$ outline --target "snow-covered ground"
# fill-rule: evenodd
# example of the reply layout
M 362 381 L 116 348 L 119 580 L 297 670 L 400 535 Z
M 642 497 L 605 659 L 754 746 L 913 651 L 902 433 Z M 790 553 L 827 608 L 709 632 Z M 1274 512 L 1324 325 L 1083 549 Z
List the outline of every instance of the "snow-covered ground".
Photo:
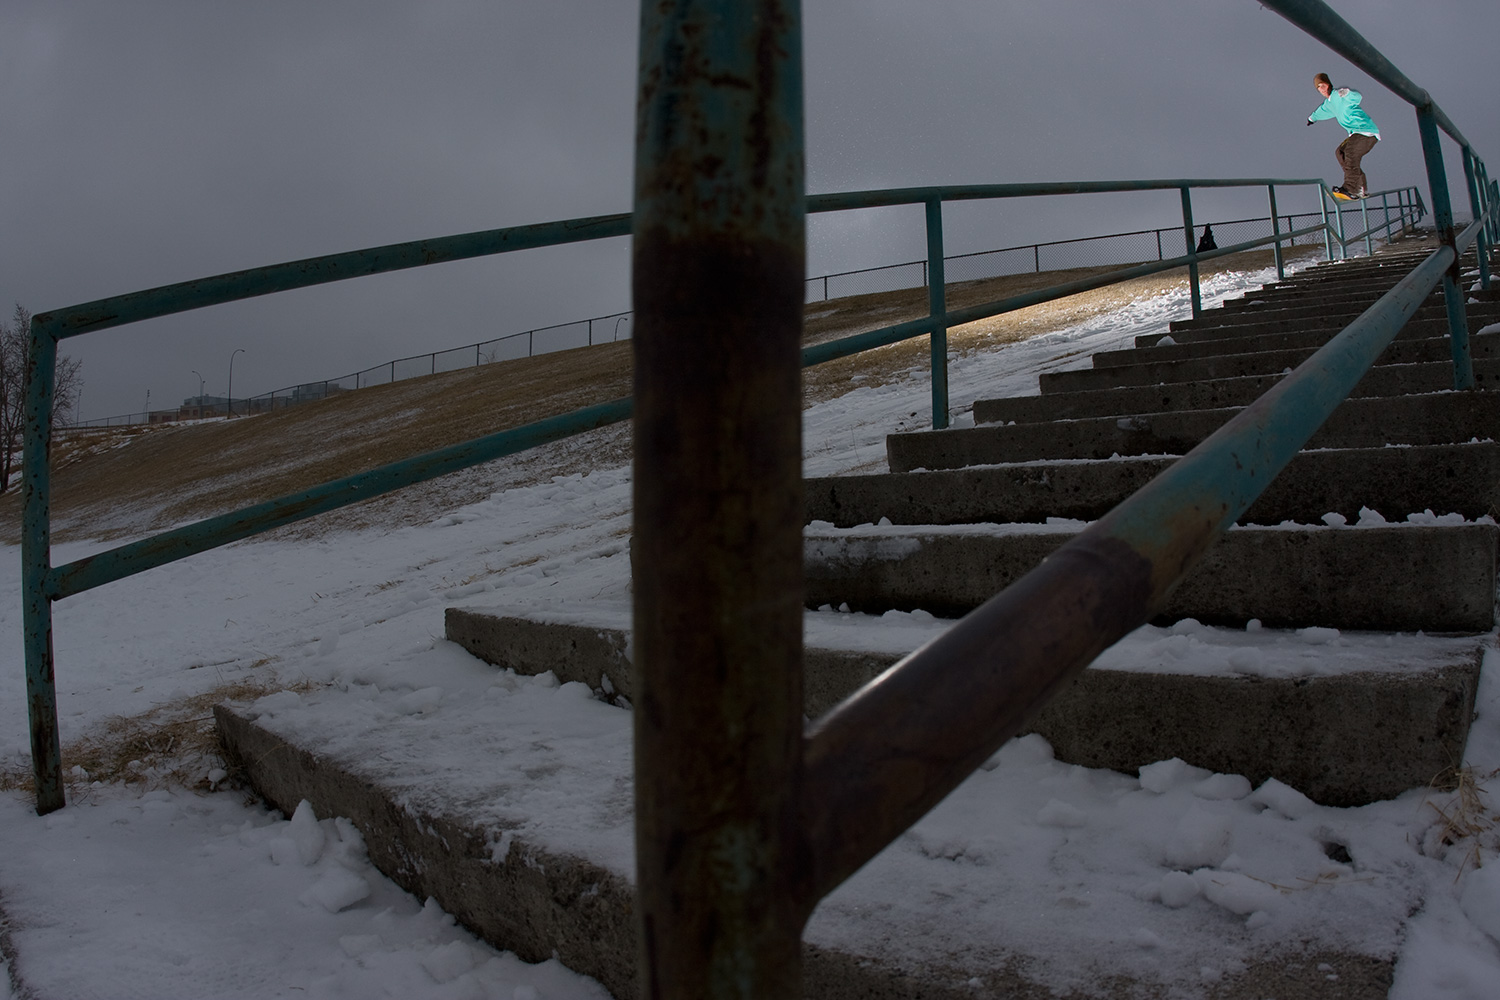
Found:
M 1221 920 L 1268 935 L 1333 925 L 1346 942 L 1397 952 L 1399 1000 L 1475 1000 L 1492 997 L 1500 974 L 1500 865 L 1493 804 L 1482 795 L 1422 791 L 1359 809 L 1322 808 L 1274 781 L 1252 791 L 1247 781 L 1167 761 L 1130 776 L 1061 764 L 1037 736 L 1018 740 L 821 907 L 808 933 L 827 944 L 878 921 L 885 894 L 938 901 L 947 882 L 968 884 L 988 871 L 1014 873 L 1032 905 L 978 904 L 960 922 L 1041 954 L 1039 969 L 1063 987 L 1079 966 L 1045 957 L 1061 946 L 1030 913 L 1067 909 L 1103 964 L 1149 976 L 1181 959 L 1202 927 Z M 252 541 L 201 555 L 59 603 L 54 630 L 63 743 L 106 738 L 112 720 L 164 714 L 231 684 L 299 685 L 257 704 L 266 717 L 370 730 L 417 747 L 426 733 L 504 721 L 559 733 L 546 752 L 584 783 L 594 761 L 628 756 L 628 713 L 589 698 L 581 686 L 499 673 L 442 638 L 445 607 L 500 605 L 556 613 L 622 614 L 628 603 L 629 469 L 600 469 L 506 490 L 424 525 L 330 535 L 314 542 Z M 529 966 L 476 940 L 433 905 L 404 894 L 369 865 L 358 833 L 340 817 L 280 816 L 222 780 L 216 761 L 145 744 L 131 781 L 104 783 L 74 772 L 67 809 L 39 819 L 22 793 L 0 793 L 0 909 L 19 981 L 38 998 L 295 996 L 594 1000 L 603 989 L 553 962 Z M 1125 346 L 1186 313 L 1186 294 L 1167 294 L 1063 331 L 952 363 L 952 399 L 1036 393 L 1039 372 L 1086 365 L 1091 352 Z M 886 433 L 928 422 L 928 380 L 920 371 L 893 384 L 861 388 L 807 410 L 805 424 L 806 473 L 826 475 L 881 467 Z M 1190 627 L 1142 630 L 1110 655 L 1164 648 L 1186 669 L 1271 671 L 1260 654 L 1224 659 L 1234 645 L 1285 645 L 1301 670 L 1340 669 L 1361 640 L 1324 631 L 1259 636 Z M 565 795 L 536 784 L 525 803 L 535 830 L 572 830 L 579 848 L 629 874 L 628 816 L 570 780 Z M 17 550 L 0 579 L 0 765 L 12 772 L 28 766 Z M 872 619 L 829 612 L 808 614 L 809 643 L 857 632 L 871 643 L 910 648 L 938 626 L 921 613 Z M 1500 768 L 1500 657 L 1488 653 L 1467 763 L 1479 778 Z M 1205 284 L 1209 303 L 1272 278 L 1263 272 L 1221 275 Z M 921 935 L 891 924 L 898 952 L 944 947 L 939 922 Z M 1204 983 L 1233 972 L 1245 956 L 1230 947 L 1194 968 Z M 59 547 L 59 564 L 103 547 L 81 542 Z M 1421 907 L 1412 922 L 1360 917 Z M 569 820 L 581 808 L 610 817 L 591 826 Z

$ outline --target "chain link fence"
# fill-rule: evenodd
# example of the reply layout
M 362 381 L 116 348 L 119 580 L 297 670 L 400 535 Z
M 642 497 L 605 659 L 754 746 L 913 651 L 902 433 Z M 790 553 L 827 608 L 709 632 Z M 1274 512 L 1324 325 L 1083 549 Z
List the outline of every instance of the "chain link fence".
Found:
M 168 422 L 264 413 L 346 392 L 434 374 L 630 338 L 633 312 L 625 312 L 533 329 L 465 346 L 394 360 L 341 377 L 291 386 L 245 399 L 200 398 L 195 405 L 84 421 L 71 425 L 82 429 Z M 945 277 L 950 284 L 1028 273 L 1142 263 L 1184 254 L 1186 245 L 1182 226 L 1029 244 L 944 258 Z M 926 287 L 928 264 L 923 260 L 807 278 L 806 302 Z M 1223 246 L 1272 236 L 1272 225 L 1269 217 L 1210 222 L 1217 243 Z M 1412 206 L 1391 205 L 1380 208 L 1368 206 L 1371 227 L 1378 232 Z M 1278 215 L 1280 233 L 1284 233 L 1320 223 L 1321 213 Z M 1339 205 L 1347 233 L 1362 232 L 1360 206 Z M 1293 239 L 1287 245 L 1323 244 L 1322 232 Z

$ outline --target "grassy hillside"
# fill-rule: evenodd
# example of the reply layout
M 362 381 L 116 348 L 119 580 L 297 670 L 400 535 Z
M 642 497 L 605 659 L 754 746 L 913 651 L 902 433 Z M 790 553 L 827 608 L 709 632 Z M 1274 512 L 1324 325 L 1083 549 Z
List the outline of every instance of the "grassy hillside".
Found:
M 59 441 L 53 458 L 54 540 L 123 538 L 157 531 L 298 491 L 387 463 L 631 393 L 630 343 L 618 342 L 406 380 L 250 418 L 82 432 Z M 626 463 L 630 454 L 627 424 L 583 434 L 569 442 L 511 457 L 280 529 L 299 536 L 378 525 L 394 527 L 436 516 L 510 486 L 546 480 L 555 474 Z M 1185 270 L 1140 279 L 952 329 L 949 350 L 958 355 L 1048 332 L 1185 283 Z M 820 342 L 926 315 L 926 291 L 919 289 L 811 303 L 807 308 L 806 343 Z M 803 373 L 807 400 L 830 399 L 854 388 L 851 376 L 864 375 L 859 385 L 872 385 L 927 364 L 927 339 L 919 339 L 818 366 Z M 987 301 L 1109 270 L 1102 268 L 1026 274 L 948 286 L 950 309 Z M 0 538 L 19 540 L 18 490 L 0 499 Z M 1271 253 L 1262 250 L 1215 262 L 1221 270 L 1267 266 Z

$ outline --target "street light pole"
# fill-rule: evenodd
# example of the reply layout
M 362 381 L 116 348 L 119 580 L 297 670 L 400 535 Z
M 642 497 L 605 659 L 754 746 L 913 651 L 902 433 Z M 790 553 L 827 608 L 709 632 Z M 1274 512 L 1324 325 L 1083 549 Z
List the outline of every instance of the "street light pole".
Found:
M 232 352 L 229 367 L 229 381 L 228 396 L 226 408 L 226 420 L 232 417 L 233 400 L 232 389 L 232 376 L 234 359 L 236 354 L 244 352 L 244 349 L 237 349 Z
M 198 396 L 198 404 L 201 412 L 203 401 L 205 379 L 195 370 L 191 370 L 192 374 L 198 376 L 200 381 L 200 388 Z

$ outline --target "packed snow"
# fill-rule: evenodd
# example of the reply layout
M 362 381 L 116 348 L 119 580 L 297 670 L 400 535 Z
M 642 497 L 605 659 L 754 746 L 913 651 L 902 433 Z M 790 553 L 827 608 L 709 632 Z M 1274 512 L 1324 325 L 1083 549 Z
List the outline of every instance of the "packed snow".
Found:
M 268 726 L 378 753 L 418 796 L 429 786 L 492 788 L 503 772 L 506 795 L 472 805 L 509 832 L 492 846 L 503 854 L 515 838 L 584 854 L 630 876 L 629 711 L 596 699 L 583 685 L 495 670 L 443 639 L 443 609 L 465 606 L 628 620 L 630 469 L 583 470 L 545 484 L 500 488 L 491 498 L 422 525 L 328 535 L 315 541 L 256 540 L 214 551 L 58 603 L 54 630 L 62 742 L 107 737 L 110 726 L 238 685 L 255 685 L 254 711 Z M 1204 985 L 1244 968 L 1255 943 L 1306 934 L 1397 957 L 1397 1000 L 1476 1000 L 1492 996 L 1500 968 L 1500 844 L 1483 780 L 1500 768 L 1500 653 L 1486 653 L 1465 793 L 1422 790 L 1359 809 L 1329 809 L 1274 780 L 1261 785 L 1168 759 L 1129 775 L 1060 763 L 1040 736 L 1014 740 L 946 801 L 822 904 L 807 935 L 823 945 L 880 940 L 898 957 L 982 951 L 987 940 L 1037 956 L 1034 973 L 1063 991 L 1101 968 L 1150 978 L 1188 963 Z M 101 781 L 77 767 L 69 776 L 69 807 L 40 818 L 22 792 L 0 792 L 0 940 L 9 972 L 34 997 L 296 996 L 596 1000 L 604 989 L 553 961 L 531 966 L 474 938 L 432 902 L 410 897 L 373 869 L 352 823 L 302 807 L 286 818 L 231 784 L 217 759 L 144 747 L 125 781 Z M 1221 630 L 1187 621 L 1169 629 L 1143 628 L 1107 654 L 1116 668 L 1169 654 L 1183 671 L 1279 674 L 1356 669 L 1366 646 L 1418 640 L 1333 631 Z M 1129 346 L 1187 312 L 1184 290 L 1003 349 L 953 359 L 949 379 L 952 399 L 1036 393 L 1038 373 L 1087 365 L 1091 352 Z M 805 473 L 828 475 L 882 469 L 886 433 L 925 425 L 930 387 L 923 371 L 887 385 L 862 387 L 805 411 Z M 5 641 L 0 669 L 0 763 L 9 774 L 29 767 L 21 643 L 19 553 L 11 546 L 0 592 Z M 807 643 L 903 650 L 920 645 L 944 624 L 920 612 L 860 617 L 829 608 L 808 614 Z M 1273 279 L 1262 272 L 1219 275 L 1204 282 L 1207 303 Z M 1380 511 L 1381 521 L 1421 523 L 1444 512 Z M 57 564 L 107 547 L 85 542 L 58 546 Z M 1057 913 L 1068 915 L 1069 939 L 1056 936 Z

